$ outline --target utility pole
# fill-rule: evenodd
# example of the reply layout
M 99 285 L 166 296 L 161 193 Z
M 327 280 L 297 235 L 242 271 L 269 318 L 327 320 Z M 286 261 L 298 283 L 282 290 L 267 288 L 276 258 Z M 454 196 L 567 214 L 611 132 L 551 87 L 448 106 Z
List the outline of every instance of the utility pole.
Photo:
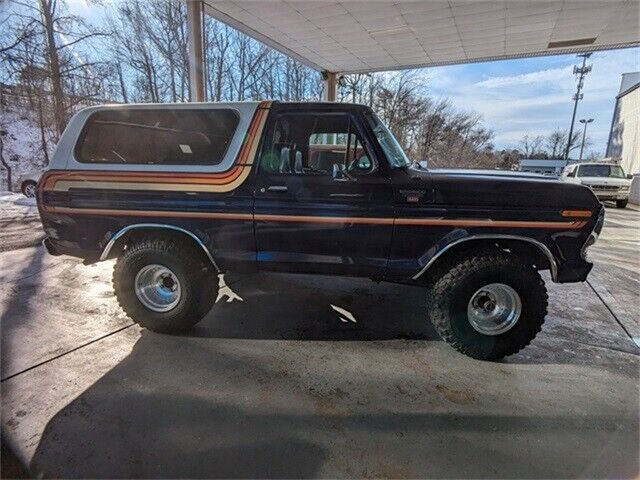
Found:
M 593 122 L 594 118 L 590 118 L 588 119 L 580 119 L 579 122 L 583 124 L 584 124 L 584 126 L 582 140 L 579 158 L 579 161 L 581 161 L 583 156 L 583 152 L 585 143 L 587 126 L 589 123 Z
M 568 160 L 574 126 L 578 103 L 583 97 L 582 89 L 584 85 L 584 78 L 592 69 L 592 65 L 586 66 L 586 60 L 593 54 L 591 52 L 576 55 L 583 58 L 582 67 L 574 66 L 573 73 L 578 76 L 577 90 L 573 97 L 574 101 L 574 106 L 572 118 L 564 157 L 564 161 Z

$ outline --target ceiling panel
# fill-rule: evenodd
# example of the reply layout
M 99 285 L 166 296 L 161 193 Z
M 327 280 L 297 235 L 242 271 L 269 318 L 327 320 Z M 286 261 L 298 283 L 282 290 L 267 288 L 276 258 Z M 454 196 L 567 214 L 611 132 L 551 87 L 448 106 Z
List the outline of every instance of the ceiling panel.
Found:
M 205 0 L 205 12 L 268 45 L 316 69 L 348 73 L 470 62 L 491 59 L 501 59 L 626 47 L 640 44 L 640 0 L 423 0 L 419 1 L 389 0 L 363 1 L 273 0 L 267 1 L 227 0 L 223 1 Z M 550 41 L 570 42 L 561 48 L 547 48 Z M 581 46 L 578 41 L 595 37 L 591 44 Z

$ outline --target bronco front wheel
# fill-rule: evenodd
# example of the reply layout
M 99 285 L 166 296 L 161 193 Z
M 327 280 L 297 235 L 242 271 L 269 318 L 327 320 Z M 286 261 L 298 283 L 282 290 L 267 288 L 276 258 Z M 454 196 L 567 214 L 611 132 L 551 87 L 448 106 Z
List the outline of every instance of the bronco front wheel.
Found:
M 548 296 L 542 279 L 536 269 L 512 254 L 488 252 L 455 262 L 441 278 L 436 281 L 430 294 L 429 314 L 435 329 L 442 338 L 457 350 L 476 359 L 495 360 L 515 353 L 529 344 L 540 330 L 546 316 Z
M 118 302 L 127 315 L 140 325 L 154 331 L 166 333 L 175 333 L 186 330 L 198 323 L 211 309 L 217 296 L 218 284 L 216 276 L 210 271 L 211 266 L 204 261 L 195 249 L 169 238 L 146 238 L 134 242 L 127 247 L 117 261 L 114 269 L 113 280 L 114 289 Z

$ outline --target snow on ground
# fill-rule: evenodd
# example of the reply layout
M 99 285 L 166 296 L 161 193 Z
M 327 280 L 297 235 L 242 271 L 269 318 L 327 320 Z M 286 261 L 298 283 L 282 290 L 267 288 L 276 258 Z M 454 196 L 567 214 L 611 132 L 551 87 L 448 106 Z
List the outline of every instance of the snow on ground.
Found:
M 35 198 L 27 198 L 21 194 L 5 191 L 0 191 L 0 252 L 12 250 L 38 245 L 44 237 L 44 234 L 37 209 Z
M 23 195 L 24 194 L 6 191 L 0 191 L 0 204 L 2 207 L 6 207 L 9 205 L 21 206 L 32 207 L 36 207 L 36 198 L 28 198 Z

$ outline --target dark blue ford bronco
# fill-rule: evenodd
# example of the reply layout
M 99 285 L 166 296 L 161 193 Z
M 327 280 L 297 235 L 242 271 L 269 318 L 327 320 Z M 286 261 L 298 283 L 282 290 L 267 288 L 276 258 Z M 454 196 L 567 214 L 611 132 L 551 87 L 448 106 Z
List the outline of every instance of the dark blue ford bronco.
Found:
M 586 252 L 603 227 L 604 209 L 589 188 L 532 175 L 497 171 L 429 170 L 409 160 L 389 130 L 367 106 L 346 104 L 254 102 L 250 103 L 155 104 L 102 106 L 82 110 L 71 121 L 59 143 L 50 167 L 38 184 L 38 204 L 47 237 L 44 243 L 49 253 L 73 255 L 89 263 L 117 257 L 113 278 L 115 293 L 124 311 L 140 325 L 159 332 L 177 332 L 196 325 L 215 304 L 218 272 L 274 271 L 367 277 L 373 280 L 425 286 L 428 291 L 428 315 L 441 337 L 459 351 L 478 359 L 496 359 L 515 353 L 527 345 L 540 330 L 547 311 L 547 293 L 539 270 L 549 270 L 553 282 L 584 282 L 593 264 L 586 262 Z

